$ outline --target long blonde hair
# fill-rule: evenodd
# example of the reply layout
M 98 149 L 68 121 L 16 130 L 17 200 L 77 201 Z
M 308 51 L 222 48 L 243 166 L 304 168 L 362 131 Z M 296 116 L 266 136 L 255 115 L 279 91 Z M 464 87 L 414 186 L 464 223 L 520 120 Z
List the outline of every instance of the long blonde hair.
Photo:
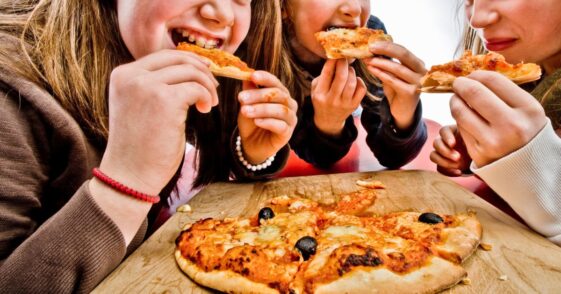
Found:
M 81 0 L 0 0 L 0 31 L 18 38 L 21 55 L 21 59 L 14 59 L 13 52 L 5 43 L 0 44 L 0 65 L 10 71 L 17 73 L 51 92 L 58 101 L 80 124 L 88 134 L 99 139 L 106 140 L 108 132 L 108 112 L 106 91 L 111 71 L 117 66 L 132 59 L 119 34 L 115 5 L 114 1 Z

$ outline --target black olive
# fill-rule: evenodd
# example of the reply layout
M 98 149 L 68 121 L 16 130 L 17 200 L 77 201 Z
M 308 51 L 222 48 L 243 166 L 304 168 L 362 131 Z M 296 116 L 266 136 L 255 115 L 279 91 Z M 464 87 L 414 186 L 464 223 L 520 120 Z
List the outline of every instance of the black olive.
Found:
M 261 220 L 265 220 L 273 218 L 275 215 L 272 209 L 268 207 L 264 207 L 259 211 L 258 216 L 259 223 L 261 223 Z
M 436 224 L 440 223 L 444 221 L 441 216 L 438 215 L 438 214 L 427 212 L 428 213 L 423 213 L 419 216 L 418 221 L 429 224 Z
M 310 256 L 315 254 L 316 253 L 317 243 L 316 239 L 310 236 L 306 236 L 301 238 L 296 242 L 295 246 L 301 253 L 304 260 L 309 260 Z

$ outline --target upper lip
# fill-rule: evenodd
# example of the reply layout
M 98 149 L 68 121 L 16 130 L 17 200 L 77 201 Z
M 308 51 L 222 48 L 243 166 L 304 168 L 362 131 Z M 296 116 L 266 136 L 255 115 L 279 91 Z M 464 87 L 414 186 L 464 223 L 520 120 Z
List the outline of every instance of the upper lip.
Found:
M 186 26 L 182 26 L 180 27 L 174 27 L 169 31 L 174 30 L 184 30 L 196 32 L 198 34 L 199 34 L 208 39 L 209 38 L 216 39 L 222 41 L 226 40 L 226 37 L 222 35 L 206 32 L 206 31 L 190 27 Z
M 352 23 L 345 23 L 343 24 L 331 24 L 326 26 L 326 29 L 334 27 L 340 28 L 344 28 L 353 29 L 357 28 L 359 25 Z

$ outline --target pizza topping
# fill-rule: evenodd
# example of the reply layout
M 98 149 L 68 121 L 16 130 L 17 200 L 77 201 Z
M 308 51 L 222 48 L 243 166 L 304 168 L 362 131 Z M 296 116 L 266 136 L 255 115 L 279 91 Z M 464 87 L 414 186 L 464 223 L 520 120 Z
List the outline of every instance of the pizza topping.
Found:
M 342 275 L 347 272 L 353 267 L 360 266 L 364 266 L 375 267 L 383 263 L 381 259 L 377 256 L 372 254 L 375 252 L 369 247 L 363 255 L 352 254 L 348 255 L 339 270 L 339 275 Z
M 469 51 L 466 51 L 461 58 L 444 64 L 432 66 L 430 70 L 421 80 L 421 91 L 428 92 L 442 92 L 451 91 L 453 82 L 457 77 L 466 76 L 477 70 L 484 70 L 497 72 L 502 74 L 517 84 L 521 84 L 537 80 L 541 77 L 541 68 L 537 64 L 529 63 L 525 63 L 511 64 L 506 61 L 504 56 L 495 52 L 490 52 L 486 54 L 474 55 Z
M 315 255 L 317 246 L 318 244 L 315 238 L 314 238 L 310 236 L 305 236 L 298 240 L 295 245 L 296 249 L 298 249 L 301 253 L 304 260 L 308 260 L 309 259 L 311 255 Z
M 261 220 L 265 220 L 273 218 L 275 215 L 272 209 L 268 207 L 264 207 L 259 211 L 258 216 L 259 223 L 261 223 Z
M 436 224 L 441 223 L 444 221 L 442 217 L 434 213 L 427 212 L 420 215 L 418 219 L 421 222 L 429 224 Z

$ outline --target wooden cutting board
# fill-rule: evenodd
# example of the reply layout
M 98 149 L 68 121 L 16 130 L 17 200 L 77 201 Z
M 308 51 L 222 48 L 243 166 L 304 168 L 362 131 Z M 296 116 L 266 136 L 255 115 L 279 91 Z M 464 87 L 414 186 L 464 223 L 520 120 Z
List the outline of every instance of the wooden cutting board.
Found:
M 475 210 L 484 230 L 483 242 L 493 245 L 491 251 L 479 250 L 464 263 L 472 285 L 458 285 L 447 292 L 462 293 L 561 293 L 561 249 L 449 179 L 436 173 L 423 171 L 384 171 L 382 172 L 339 174 L 280 179 L 272 181 L 242 184 L 226 183 L 217 183 L 209 186 L 194 197 L 190 203 L 193 211 L 189 213 L 177 213 L 171 218 L 94 290 L 95 293 L 210 293 L 210 289 L 205 289 L 192 282 L 176 265 L 173 255 L 175 239 L 186 224 L 190 224 L 202 218 L 218 218 L 242 216 L 251 216 L 256 214 L 266 199 L 282 195 L 295 195 L 321 201 L 330 201 L 339 194 L 356 190 L 355 180 L 370 178 L 382 181 L 388 188 L 379 192 L 376 202 L 369 210 L 377 214 L 409 209 L 449 214 L 471 210 Z

